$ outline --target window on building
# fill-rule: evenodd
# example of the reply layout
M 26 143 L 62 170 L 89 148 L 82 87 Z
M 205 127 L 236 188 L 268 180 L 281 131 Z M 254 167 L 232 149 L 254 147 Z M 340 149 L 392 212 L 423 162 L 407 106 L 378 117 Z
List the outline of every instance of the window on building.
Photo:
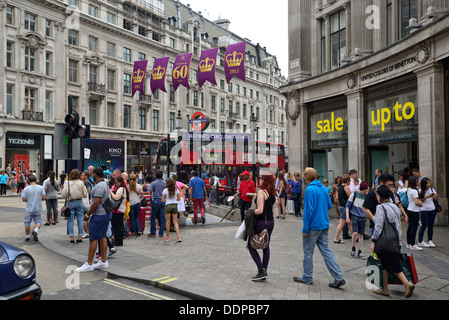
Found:
M 194 90 L 193 93 L 193 104 L 196 108 L 198 105 L 198 91 Z
M 97 52 L 97 47 L 98 39 L 92 36 L 89 36 L 89 46 L 88 44 L 89 51 L 96 52 Z
M 170 85 L 169 92 L 170 101 L 171 103 L 175 103 L 175 93 L 174 86 L 172 85 Z
M 216 111 L 216 97 L 217 96 L 213 95 L 211 97 L 211 109 L 212 111 Z
M 52 56 L 53 58 L 52 52 L 46 51 L 46 62 L 45 60 L 46 66 L 46 75 L 48 76 L 52 76 Z
M 35 49 L 30 47 L 25 47 L 25 70 L 28 71 L 35 71 L 36 53 Z
M 78 82 L 78 61 L 73 60 L 69 60 L 69 82 Z
M 115 90 L 115 70 L 108 69 L 107 74 L 107 89 L 110 90 Z
M 92 83 L 97 83 L 97 78 L 98 70 L 97 66 L 90 65 L 89 70 L 89 81 Z
M 418 18 L 418 0 L 398 0 L 398 4 L 399 8 L 398 7 L 399 17 L 399 39 L 401 39 L 409 35 L 409 29 L 406 28 L 409 26 L 409 20 L 412 18 Z
M 146 130 L 146 116 L 147 110 L 144 108 L 139 108 L 139 130 Z
M 129 62 L 131 62 L 131 49 L 125 47 L 123 50 L 123 57 L 124 61 Z
M 14 67 L 14 42 L 10 41 L 7 41 L 6 56 L 6 66 L 12 68 Z
M 45 20 L 45 33 L 47 37 L 52 37 L 52 22 L 50 20 L 46 19 Z
M 69 45 L 77 46 L 79 45 L 78 36 L 78 31 L 71 29 L 69 29 L 68 32 L 68 41 Z
M 52 92 L 50 91 L 46 91 L 45 109 L 45 121 L 50 121 L 52 118 L 51 112 L 52 100 Z
M 36 16 L 27 12 L 25 12 L 24 19 L 24 28 L 30 31 L 36 31 Z
M 147 37 L 148 35 L 148 31 L 146 27 L 142 26 L 139 25 L 138 29 L 138 33 L 139 35 Z
M 111 24 L 116 25 L 116 15 L 114 13 L 108 12 L 107 13 L 107 22 Z
M 131 128 L 131 106 L 129 105 L 124 105 L 124 115 L 123 120 L 124 118 L 124 122 L 123 124 L 124 128 Z
M 72 6 L 76 6 L 77 8 L 78 4 L 78 0 L 68 0 L 68 4 Z
M 170 111 L 169 120 L 169 132 L 173 132 L 175 129 L 175 113 L 171 112 Z
M 187 88 L 186 91 L 186 105 L 189 105 L 190 103 L 190 89 Z
M 124 76 L 124 93 L 127 94 L 131 94 L 131 75 L 125 73 Z
M 344 10 L 342 10 L 330 16 L 331 34 L 331 40 L 330 38 L 331 46 L 331 71 L 340 67 L 340 62 L 342 58 L 346 56 L 346 16 Z
M 115 127 L 115 104 L 113 103 L 109 103 L 108 101 L 107 106 L 107 127 Z
M 146 54 L 141 52 L 139 52 L 138 55 L 138 60 L 142 61 L 146 60 Z
M 225 99 L 221 98 L 220 101 L 220 112 L 223 113 L 225 112 Z
M 123 20 L 123 28 L 127 30 L 132 31 L 132 21 L 131 21 L 124 19 Z
M 110 57 L 115 58 L 116 54 L 115 53 L 116 49 L 115 49 L 116 47 L 114 43 L 108 42 L 107 43 L 107 57 Z
M 36 103 L 36 98 L 37 90 L 32 88 L 25 87 L 25 105 L 24 107 L 26 111 L 35 111 Z
M 14 8 L 10 6 L 7 6 L 6 9 L 6 23 L 10 25 L 13 25 L 14 23 Z
M 392 0 L 386 0 L 386 4 L 387 20 L 387 46 L 391 45 L 393 42 L 393 5 Z
M 98 17 L 98 9 L 97 7 L 90 4 L 89 3 L 88 10 L 88 14 L 93 17 Z
M 7 84 L 6 89 L 6 114 L 9 115 L 13 115 L 14 105 L 14 85 L 12 84 Z
M 322 19 L 321 22 L 321 71 L 323 74 L 326 70 L 326 24 L 324 19 Z
M 153 120 L 152 118 L 153 126 L 153 131 L 159 131 L 159 111 L 157 110 L 153 110 Z
M 90 100 L 89 103 L 89 121 L 91 125 L 97 125 L 97 101 L 93 100 Z
M 175 48 L 175 39 L 171 38 L 169 40 L 169 45 L 171 48 Z

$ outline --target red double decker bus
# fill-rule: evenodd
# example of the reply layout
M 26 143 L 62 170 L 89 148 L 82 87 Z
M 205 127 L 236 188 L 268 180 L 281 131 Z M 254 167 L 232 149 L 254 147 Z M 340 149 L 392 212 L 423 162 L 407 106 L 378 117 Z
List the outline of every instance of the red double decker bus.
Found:
M 168 145 L 168 137 L 160 140 L 156 161 L 156 170 L 162 170 L 167 176 L 181 172 L 186 172 L 190 178 L 190 174 L 193 170 L 197 170 L 209 189 L 209 179 L 214 172 L 220 180 L 223 190 L 237 188 L 237 183 L 239 175 L 245 171 L 252 172 L 253 168 L 253 163 L 255 163 L 257 177 L 260 177 L 261 171 L 268 170 L 273 174 L 286 168 L 286 160 L 285 145 L 259 141 L 255 142 L 256 149 L 255 156 L 255 161 L 253 162 L 253 142 L 246 140 L 213 139 L 213 138 L 200 141 L 185 139 L 177 145 L 176 138 L 172 138 Z

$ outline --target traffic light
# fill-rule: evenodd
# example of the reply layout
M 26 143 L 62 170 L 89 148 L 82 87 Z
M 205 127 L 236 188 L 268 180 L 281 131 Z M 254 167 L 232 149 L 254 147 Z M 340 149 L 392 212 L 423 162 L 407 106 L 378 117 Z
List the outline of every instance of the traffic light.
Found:
M 79 139 L 90 138 L 90 125 L 80 124 L 80 118 L 78 114 L 76 113 L 72 113 L 74 114 L 70 114 L 66 115 L 65 120 L 66 127 L 65 132 L 69 138 L 75 139 Z M 84 119 L 83 122 L 84 124 Z
M 74 114 L 70 114 L 66 115 L 65 120 L 66 127 L 65 132 L 69 138 L 76 139 L 80 138 L 76 135 L 76 130 L 79 124 L 79 115 L 75 113 Z

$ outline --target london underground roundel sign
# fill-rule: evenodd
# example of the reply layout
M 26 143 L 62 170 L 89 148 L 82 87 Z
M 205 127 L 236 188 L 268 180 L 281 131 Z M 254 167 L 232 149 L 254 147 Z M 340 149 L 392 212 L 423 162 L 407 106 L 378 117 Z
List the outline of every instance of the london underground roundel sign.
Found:
M 198 112 L 194 114 L 189 122 L 194 130 L 199 131 L 204 131 L 208 129 L 210 123 L 210 119 L 207 113 L 202 112 Z

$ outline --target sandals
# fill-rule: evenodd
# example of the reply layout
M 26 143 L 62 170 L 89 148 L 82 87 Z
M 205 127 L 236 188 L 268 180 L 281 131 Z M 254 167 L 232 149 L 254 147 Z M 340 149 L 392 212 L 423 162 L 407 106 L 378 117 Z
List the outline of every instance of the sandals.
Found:
M 344 244 L 345 242 L 339 239 L 338 241 L 334 241 L 335 244 Z

